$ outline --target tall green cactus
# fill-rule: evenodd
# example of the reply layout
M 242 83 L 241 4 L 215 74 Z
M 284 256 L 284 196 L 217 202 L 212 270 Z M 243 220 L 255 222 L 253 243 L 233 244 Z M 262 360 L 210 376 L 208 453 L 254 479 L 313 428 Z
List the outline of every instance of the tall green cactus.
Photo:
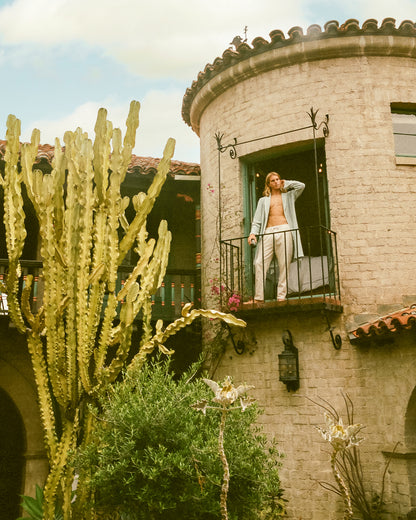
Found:
M 156 174 L 147 194 L 141 193 L 132 198 L 121 196 L 120 189 L 130 162 L 138 125 L 139 103 L 132 101 L 123 142 L 120 129 L 113 129 L 105 109 L 100 109 L 95 128 L 94 144 L 81 129 L 65 133 L 63 150 L 57 138 L 51 173 L 45 174 L 33 168 L 41 136 L 38 130 L 33 130 L 31 142 L 22 145 L 19 156 L 20 121 L 13 116 L 8 117 L 5 173 L 0 179 L 4 192 L 4 215 L 9 267 L 3 291 L 7 292 L 10 315 L 19 331 L 26 334 L 35 377 L 50 469 L 45 486 L 44 520 L 52 520 L 58 495 L 63 502 L 65 519 L 71 519 L 71 487 L 74 475 L 67 456 L 81 440 L 86 441 L 93 421 L 86 403 L 93 400 L 115 380 L 124 366 L 130 350 L 134 319 L 140 311 L 143 316 L 143 336 L 139 351 L 132 363 L 143 363 L 147 355 L 156 347 L 166 351 L 163 344 L 167 337 L 199 315 L 222 318 L 236 325 L 245 325 L 242 321 L 219 312 L 184 309 L 183 316 L 164 330 L 160 321 L 153 337 L 150 326 L 151 298 L 162 282 L 167 265 L 171 236 L 164 221 L 160 223 L 158 240 L 147 239 L 146 220 L 167 176 L 175 142 L 169 138 Z M 22 183 L 35 210 L 39 222 L 43 268 L 43 301 L 38 313 L 33 313 L 30 307 L 31 277 L 27 279 L 20 301 L 18 294 L 21 256 L 26 235 L 23 206 Z M 132 248 L 139 254 L 139 260 L 122 288 L 117 288 L 118 269 L 126 255 Z M 124 212 L 131 203 L 136 212 L 129 223 Z M 77 495 L 82 498 L 82 488 Z

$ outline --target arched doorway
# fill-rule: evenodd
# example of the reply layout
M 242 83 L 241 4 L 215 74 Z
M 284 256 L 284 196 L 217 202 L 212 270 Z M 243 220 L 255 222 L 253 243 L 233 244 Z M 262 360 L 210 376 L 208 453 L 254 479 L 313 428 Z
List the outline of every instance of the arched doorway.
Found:
M 407 457 L 407 465 L 409 484 L 410 506 L 416 510 L 416 387 L 413 391 L 409 401 L 406 414 L 405 431 L 405 438 Z
M 20 494 L 22 494 L 24 463 L 25 441 L 25 436 L 23 422 L 20 414 L 15 404 L 6 392 L 0 388 L 0 520 L 15 520 L 19 515 Z

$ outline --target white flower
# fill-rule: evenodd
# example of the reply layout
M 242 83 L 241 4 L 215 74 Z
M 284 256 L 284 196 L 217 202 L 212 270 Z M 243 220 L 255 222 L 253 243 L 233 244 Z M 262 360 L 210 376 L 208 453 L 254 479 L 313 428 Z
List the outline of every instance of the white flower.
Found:
M 353 446 L 358 446 L 362 441 L 364 439 L 356 436 L 362 428 L 361 424 L 355 424 L 344 427 L 342 418 L 339 418 L 337 422 L 328 414 L 325 414 L 325 419 L 326 427 L 324 428 L 317 427 L 324 439 L 330 443 L 336 451 L 347 449 Z
M 247 385 L 243 384 L 236 387 L 232 384 L 231 378 L 228 375 L 225 380 L 221 386 L 214 381 L 207 379 L 202 380 L 211 388 L 215 395 L 213 401 L 223 406 L 229 406 L 235 402 L 239 397 L 246 393 L 248 389 L 255 388 L 251 385 Z M 248 406 L 245 404 L 244 409 Z

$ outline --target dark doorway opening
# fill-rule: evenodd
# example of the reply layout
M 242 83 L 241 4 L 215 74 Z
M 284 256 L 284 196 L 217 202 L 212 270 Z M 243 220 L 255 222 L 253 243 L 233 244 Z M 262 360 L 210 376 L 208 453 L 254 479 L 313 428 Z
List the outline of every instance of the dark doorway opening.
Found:
M 24 466 L 25 436 L 23 422 L 19 412 L 16 406 L 10 397 L 4 390 L 0 388 L 0 520 L 15 520 L 19 515 L 20 504 L 23 484 Z
M 245 222 L 245 233 L 249 234 L 250 226 L 258 200 L 262 196 L 264 188 L 266 175 L 272 171 L 277 172 L 282 179 L 295 180 L 305 183 L 305 190 L 296 202 L 296 212 L 302 243 L 306 245 L 308 228 L 321 226 L 330 229 L 330 220 L 324 140 L 316 142 L 316 161 L 313 142 L 301 145 L 297 148 L 284 149 L 273 152 L 269 151 L 252 159 L 248 160 L 246 169 L 247 173 L 247 194 Z M 312 256 L 319 255 L 321 250 L 321 242 L 317 239 L 320 233 L 316 233 L 316 238 L 312 236 L 309 252 Z

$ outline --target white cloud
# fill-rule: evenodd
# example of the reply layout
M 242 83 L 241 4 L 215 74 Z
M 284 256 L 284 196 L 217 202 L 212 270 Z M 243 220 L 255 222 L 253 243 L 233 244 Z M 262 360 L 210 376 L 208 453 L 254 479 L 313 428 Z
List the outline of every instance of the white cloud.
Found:
M 184 79 L 194 78 L 205 65 L 221 55 L 235 35 L 243 35 L 244 26 L 248 26 L 248 39 L 250 43 L 257 35 L 267 38 L 270 31 L 276 29 L 286 31 L 294 25 L 306 28 L 310 23 L 323 22 L 336 18 L 340 12 L 361 22 L 368 18 L 375 18 L 380 21 L 386 17 L 395 17 L 398 22 L 415 15 L 416 0 L 353 0 L 349 2 L 338 0 L 294 0 L 287 2 L 272 0 L 155 0 L 149 2 L 134 0 L 52 0 L 15 0 L 10 4 L 0 9 L 0 40 L 9 45 L 37 44 L 45 47 L 64 46 L 74 42 L 81 42 L 98 49 L 127 66 L 135 74 L 153 78 L 168 77 Z M 26 52 L 40 52 L 36 45 L 26 47 Z
M 199 144 L 197 136 L 181 121 L 180 114 L 184 90 L 173 90 L 161 81 L 154 82 L 161 89 L 145 92 L 146 85 L 152 83 L 141 78 L 163 78 L 177 85 L 177 79 L 185 80 L 188 86 L 207 65 L 224 52 L 235 35 L 243 36 L 244 27 L 248 25 L 248 43 L 259 35 L 267 39 L 270 31 L 276 29 L 286 31 L 294 25 L 305 28 L 312 23 L 322 23 L 337 18 L 341 24 L 348 18 L 357 18 L 361 23 L 369 18 L 376 18 L 379 22 L 386 17 L 395 17 L 398 25 L 402 20 L 414 17 L 416 0 L 350 0 L 294 0 L 287 2 L 276 0 L 156 0 L 149 2 L 137 0 L 14 0 L 0 9 L 0 64 L 8 78 L 18 78 L 21 70 L 36 74 L 37 83 L 28 81 L 23 85 L 32 95 L 26 95 L 24 88 L 16 89 L 21 97 L 16 99 L 9 95 L 6 103 L 19 113 L 25 113 L 25 104 L 36 97 L 36 88 L 41 88 L 44 93 L 53 88 L 57 59 L 64 65 L 68 53 L 86 52 L 86 61 L 92 57 L 99 63 L 100 54 L 108 56 L 126 66 L 134 79 L 142 103 L 141 122 L 137 137 L 136 154 L 160 157 L 168 136 L 177 139 L 175 159 L 199 162 Z M 92 136 L 98 107 L 105 106 L 109 112 L 109 119 L 124 130 L 131 90 L 119 88 L 104 81 L 96 81 L 95 91 L 84 77 L 60 87 L 59 96 L 41 97 L 52 101 L 48 105 L 49 113 L 54 110 L 57 115 L 43 120 L 42 115 L 29 127 L 37 126 L 42 130 L 42 143 L 53 143 L 56 135 L 62 139 L 64 131 L 80 126 Z M 81 104 L 69 114 L 65 104 L 66 96 L 69 102 Z M 35 108 L 31 105 L 26 112 L 42 114 L 42 104 Z M 69 69 L 75 60 L 71 60 L 67 67 L 69 79 L 76 77 L 76 72 Z M 90 71 L 97 72 L 101 68 L 92 62 Z M 72 89 L 76 96 L 68 96 L 66 88 Z M 129 96 L 125 103 L 121 101 L 123 95 Z M 89 86 L 88 95 L 82 90 Z M 27 128 L 25 139 L 30 136 Z
M 258 36 L 267 37 L 270 30 L 278 28 L 286 29 L 293 25 L 299 25 L 304 19 L 302 12 L 302 0 L 295 0 L 284 4 L 275 0 L 261 0 L 257 3 L 250 0 L 175 0 L 155 0 L 151 2 L 140 2 L 136 0 L 120 0 L 116 3 L 111 0 L 16 0 L 0 10 L 0 35 L 4 44 L 15 45 L 33 43 L 45 46 L 61 46 L 78 40 L 96 47 L 126 65 L 137 74 L 152 77 L 166 77 L 187 78 L 196 74 L 208 61 L 212 61 L 226 49 L 234 36 L 243 33 L 244 25 L 248 26 L 249 41 Z
M 93 139 L 94 133 L 94 127 L 98 111 L 103 105 L 106 109 L 110 103 L 109 99 L 103 103 L 93 102 L 87 102 L 76 108 L 72 113 L 63 115 L 59 118 L 50 120 L 46 119 L 40 119 L 30 122 L 22 128 L 22 141 L 29 140 L 33 128 L 38 128 L 41 132 L 41 144 L 54 144 L 56 137 L 60 139 L 61 145 L 63 145 L 63 138 L 65 131 L 69 130 L 73 131 L 79 126 L 83 131 L 88 133 L 89 137 Z M 121 110 L 121 106 L 113 106 L 109 119 L 113 121 L 115 126 L 119 126 L 120 122 Z M 123 113 L 125 119 L 127 114 L 128 107 Z
M 147 93 L 141 102 L 141 107 L 140 124 L 136 142 L 136 153 L 139 155 L 148 155 L 154 157 L 161 157 L 167 140 L 170 136 L 176 140 L 176 145 L 174 159 L 182 160 L 190 162 L 199 162 L 199 138 L 185 124 L 180 117 L 182 101 L 184 92 L 181 90 L 152 90 Z
M 364 22 L 366 19 L 373 18 L 377 19 L 380 24 L 383 19 L 388 17 L 396 19 L 396 26 L 399 26 L 402 21 L 406 19 L 410 19 L 414 21 L 416 10 L 416 0 L 401 0 L 398 2 L 395 0 L 367 0 L 363 2 L 362 0 L 354 0 L 348 4 L 348 9 L 351 14 L 355 12 L 359 14 L 354 15 L 354 18 L 360 17 L 360 22 Z
M 133 153 L 140 156 L 161 157 L 168 138 L 173 137 L 176 141 L 176 146 L 174 159 L 190 162 L 199 162 L 199 141 L 197 137 L 184 123 L 179 117 L 183 92 L 178 90 L 172 91 L 149 91 L 141 101 L 140 120 L 139 128 L 136 135 L 136 146 Z M 78 126 L 94 140 L 94 126 L 99 108 L 104 107 L 109 111 L 107 118 L 112 122 L 114 127 L 120 127 L 124 136 L 125 130 L 125 123 L 129 108 L 129 102 L 121 103 L 113 99 L 108 98 L 100 102 L 87 102 L 79 106 L 71 113 L 53 120 L 40 119 L 32 122 L 22 129 L 22 141 L 29 140 L 33 128 L 39 128 L 41 132 L 41 143 L 54 144 L 56 136 L 63 145 L 63 136 L 66 130 L 74 131 Z

